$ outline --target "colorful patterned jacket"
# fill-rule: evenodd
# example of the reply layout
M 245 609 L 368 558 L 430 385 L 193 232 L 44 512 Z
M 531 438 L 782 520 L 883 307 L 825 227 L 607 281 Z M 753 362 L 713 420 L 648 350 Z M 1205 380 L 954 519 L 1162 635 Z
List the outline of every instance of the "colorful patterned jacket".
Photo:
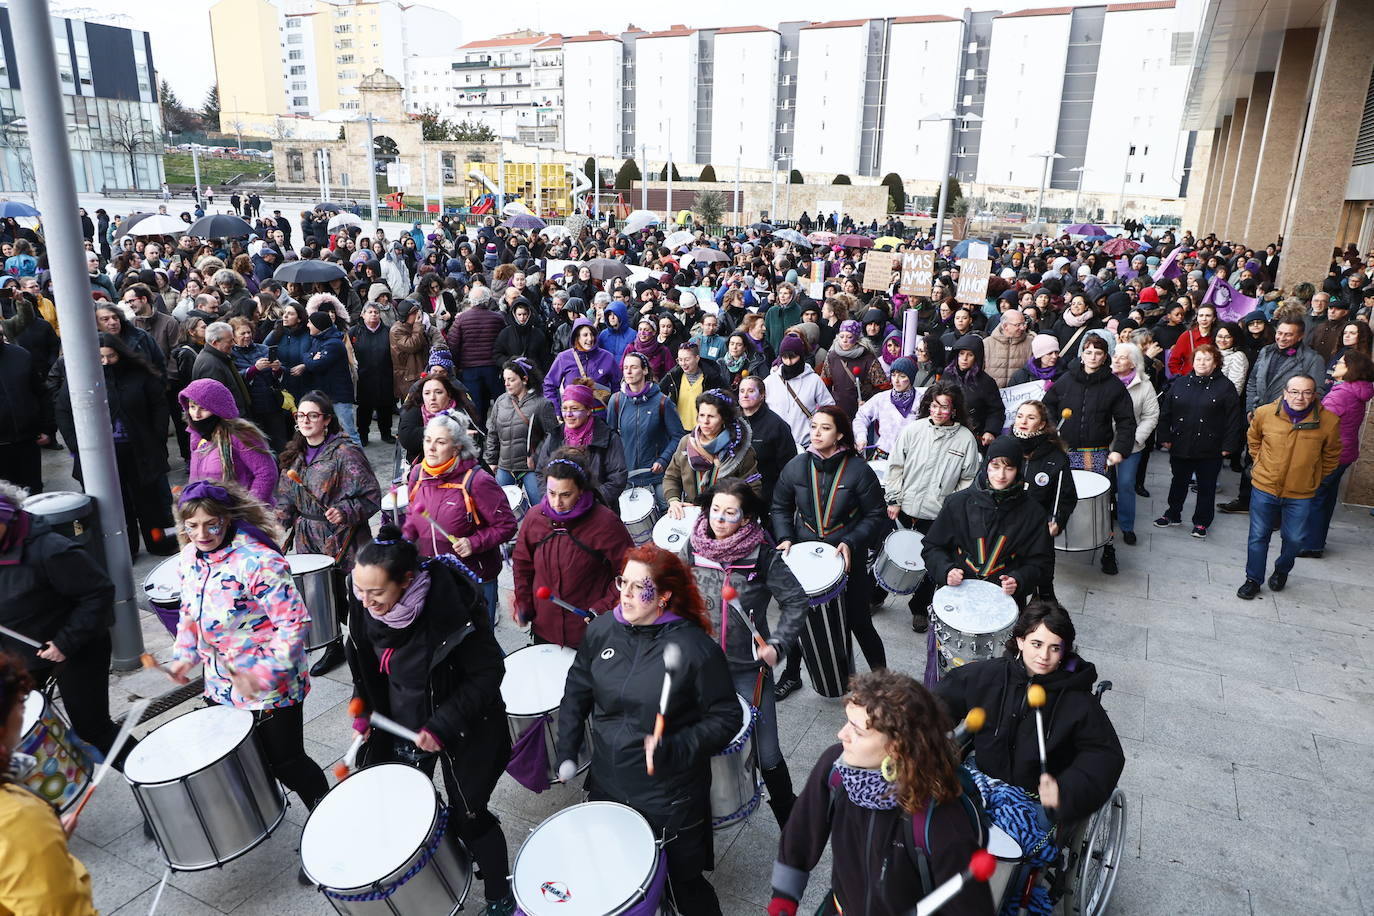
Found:
M 381 488 L 364 452 L 345 435 L 338 433 L 327 438 L 308 464 L 304 453 L 288 468 L 283 469 L 275 488 L 277 519 L 285 530 L 295 529 L 291 552 L 323 554 L 334 557 L 344 574 L 351 572 L 358 547 L 371 540 L 368 520 L 380 510 Z M 324 507 L 338 508 L 344 517 L 343 523 L 337 525 L 326 520 Z M 296 471 L 315 500 L 287 476 L 289 470 Z

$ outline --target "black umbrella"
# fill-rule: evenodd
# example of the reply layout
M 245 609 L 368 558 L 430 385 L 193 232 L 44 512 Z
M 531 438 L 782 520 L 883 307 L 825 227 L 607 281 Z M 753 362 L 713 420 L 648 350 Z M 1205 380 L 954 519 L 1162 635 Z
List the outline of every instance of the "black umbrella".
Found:
M 630 269 L 621 262 L 605 258 L 597 258 L 589 261 L 585 264 L 593 278 L 603 282 L 613 278 L 624 278 L 630 276 Z
M 216 214 L 203 217 L 195 222 L 186 230 L 188 234 L 203 238 L 243 238 L 253 233 L 251 225 L 237 215 L 229 214 Z
M 337 213 L 343 210 L 342 206 L 333 202 L 320 202 L 315 204 L 313 209 L 317 210 L 321 210 L 332 213 Z
M 338 264 L 315 259 L 287 262 L 276 269 L 272 277 L 283 283 L 323 283 L 345 278 L 346 274 Z
M 774 231 L 774 226 L 768 223 L 762 222 L 756 222 L 748 227 L 762 233 L 770 233 Z

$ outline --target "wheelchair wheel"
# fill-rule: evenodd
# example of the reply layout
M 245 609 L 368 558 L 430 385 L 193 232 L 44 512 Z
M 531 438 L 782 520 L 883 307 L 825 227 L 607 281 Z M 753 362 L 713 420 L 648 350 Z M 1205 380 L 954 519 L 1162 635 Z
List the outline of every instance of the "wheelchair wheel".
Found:
M 1092 815 L 1077 847 L 1074 868 L 1075 885 L 1070 896 L 1071 904 L 1069 911 L 1076 916 L 1101 916 L 1107 909 L 1121 862 L 1125 838 L 1127 811 L 1126 797 L 1118 787 L 1104 806 Z

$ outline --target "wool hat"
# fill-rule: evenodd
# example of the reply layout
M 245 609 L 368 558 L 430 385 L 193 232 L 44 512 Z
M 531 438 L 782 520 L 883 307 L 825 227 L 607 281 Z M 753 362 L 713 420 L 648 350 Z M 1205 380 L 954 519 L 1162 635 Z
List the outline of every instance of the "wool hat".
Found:
M 1159 293 L 1152 285 L 1141 290 L 1138 297 L 1139 304 L 1159 304 Z
M 561 398 L 562 402 L 572 401 L 585 407 L 592 408 L 596 407 L 598 403 L 591 388 L 583 385 L 572 384 L 565 387 L 562 392 Z
M 430 353 L 426 366 L 426 371 L 437 367 L 445 369 L 451 377 L 454 373 L 454 363 L 452 355 L 448 349 L 436 347 L 431 349 Z
M 902 356 L 892 362 L 889 370 L 894 373 L 901 373 L 905 375 L 914 382 L 919 369 L 914 359 L 909 356 Z
M 795 354 L 804 358 L 807 354 L 807 347 L 804 341 L 800 337 L 794 336 L 789 336 L 782 339 L 779 349 L 779 357 L 788 354 Z
M 862 326 L 856 321 L 851 318 L 840 323 L 838 333 L 850 333 L 856 335 L 862 334 Z
M 178 401 L 184 411 L 187 407 L 188 401 L 194 401 L 214 415 L 222 419 L 236 419 L 240 417 L 238 406 L 232 394 L 224 384 L 211 378 L 202 378 L 190 382 L 178 395 Z
M 332 327 L 334 323 L 332 316 L 326 312 L 318 311 L 309 316 L 309 322 L 316 330 L 325 331 Z
M 1061 348 L 1061 344 L 1055 336 L 1048 334 L 1042 333 L 1035 335 L 1031 342 L 1031 349 L 1032 357 L 1038 359 L 1054 352 L 1058 352 Z
M 997 437 L 988 447 L 984 464 L 984 471 L 989 466 L 992 460 L 999 458 L 1006 460 L 1013 467 L 1019 469 L 1024 458 L 1023 445 L 1015 438 L 1008 435 L 1003 435 Z

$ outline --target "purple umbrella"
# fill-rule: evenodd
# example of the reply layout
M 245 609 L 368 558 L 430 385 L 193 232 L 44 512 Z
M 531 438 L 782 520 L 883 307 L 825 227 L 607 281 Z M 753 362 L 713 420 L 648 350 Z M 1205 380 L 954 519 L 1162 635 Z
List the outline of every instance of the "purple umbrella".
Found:
M 1063 231 L 1068 235 L 1074 236 L 1105 237 L 1109 234 L 1100 226 L 1093 224 L 1074 224 L 1069 226 Z
M 504 221 L 501 225 L 506 228 L 510 228 L 528 230 L 539 230 L 546 227 L 546 223 L 538 217 L 532 214 L 517 214 Z

